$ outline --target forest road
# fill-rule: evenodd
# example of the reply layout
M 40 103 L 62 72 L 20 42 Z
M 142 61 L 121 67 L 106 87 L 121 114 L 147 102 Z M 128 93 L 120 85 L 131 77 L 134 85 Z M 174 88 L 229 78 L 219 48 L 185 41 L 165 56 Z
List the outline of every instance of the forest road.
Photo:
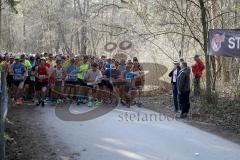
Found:
M 46 128 L 46 132 L 49 134 L 57 134 L 58 140 L 65 144 L 72 152 L 79 154 L 79 159 L 82 160 L 180 160 L 239 160 L 240 154 L 240 146 L 217 136 L 203 131 L 178 121 L 165 117 L 160 114 L 147 109 L 134 107 L 130 109 L 121 106 L 105 115 L 93 120 L 82 122 L 69 122 L 60 120 L 55 114 L 54 107 L 47 106 L 47 107 L 41 109 L 43 114 L 39 115 Z M 86 111 L 87 107 L 81 106 L 76 106 L 72 105 L 69 110 L 74 114 L 78 114 Z

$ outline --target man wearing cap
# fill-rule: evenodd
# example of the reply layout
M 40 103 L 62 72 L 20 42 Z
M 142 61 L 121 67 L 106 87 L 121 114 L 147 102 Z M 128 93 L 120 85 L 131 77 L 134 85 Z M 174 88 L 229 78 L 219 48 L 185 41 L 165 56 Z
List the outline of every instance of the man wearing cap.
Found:
M 24 66 L 20 61 L 20 56 L 17 55 L 15 58 L 15 63 L 14 63 L 12 68 L 13 78 L 13 83 L 16 88 L 17 86 L 17 91 L 15 95 L 16 104 L 19 105 L 23 104 L 23 97 L 22 93 L 24 92 L 22 92 L 24 85 L 24 81 L 26 80 L 25 73 L 26 71 Z
M 200 79 L 202 76 L 203 72 L 205 68 L 205 66 L 201 59 L 200 60 L 199 55 L 195 55 L 194 58 L 195 64 L 192 65 L 192 72 L 194 77 L 193 81 L 194 85 L 194 94 L 195 96 L 199 96 L 200 94 Z
M 169 77 L 171 77 L 171 81 L 173 93 L 174 104 L 175 108 L 175 112 L 177 112 L 181 110 L 180 106 L 179 108 L 178 99 L 178 95 L 177 82 L 177 78 L 179 73 L 181 69 L 180 66 L 180 62 L 176 60 L 173 62 L 174 66 L 173 70 L 169 73 Z
M 106 78 L 111 79 L 111 78 L 114 79 L 118 79 L 121 74 L 121 72 L 117 69 L 115 64 L 111 64 L 109 69 L 106 69 L 106 74 L 105 72 Z

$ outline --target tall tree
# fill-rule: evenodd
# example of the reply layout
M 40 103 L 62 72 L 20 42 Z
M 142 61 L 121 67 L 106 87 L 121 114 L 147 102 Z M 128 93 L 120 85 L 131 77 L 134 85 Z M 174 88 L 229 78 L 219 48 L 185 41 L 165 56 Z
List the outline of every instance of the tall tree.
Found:
M 16 6 L 19 2 L 20 1 L 12 0 L 7 0 L 3 1 L 5 0 L 0 0 L 0 48 L 2 48 L 2 16 L 3 4 L 4 2 L 10 7 L 13 12 L 17 14 L 18 12 L 16 8 Z
M 203 33 L 202 31 L 203 36 L 205 57 L 206 69 L 206 95 L 209 97 L 211 97 L 212 92 L 211 85 L 211 73 L 210 66 L 209 57 L 207 53 L 208 34 L 208 30 L 207 15 L 207 11 L 204 0 L 199 0 L 200 7 L 201 11 L 201 18 Z

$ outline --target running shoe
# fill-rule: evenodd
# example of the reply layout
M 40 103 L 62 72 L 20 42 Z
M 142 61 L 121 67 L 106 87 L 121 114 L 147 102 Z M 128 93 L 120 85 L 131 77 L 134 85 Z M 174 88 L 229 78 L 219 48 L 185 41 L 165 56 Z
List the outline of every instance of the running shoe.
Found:
M 92 98 L 89 98 L 88 103 L 88 107 L 91 107 L 89 108 L 94 107 L 94 102 Z
M 23 105 L 24 102 L 23 98 L 20 98 L 19 101 L 19 105 Z
M 61 99 L 57 99 L 57 102 L 55 103 L 60 104 L 63 102 Z
M 16 101 L 16 105 L 20 105 L 20 99 L 17 99 Z
M 95 101 L 95 106 L 98 106 L 96 107 L 103 105 L 103 101 L 102 100 L 99 100 Z
M 139 101 L 140 102 L 136 102 L 136 106 L 140 108 L 143 107 L 143 103 Z
M 82 102 L 83 104 L 83 101 L 84 97 L 80 95 L 80 96 L 77 97 L 77 103 L 79 106 Z
M 38 101 L 36 104 L 36 106 L 39 106 L 41 103 L 41 101 Z

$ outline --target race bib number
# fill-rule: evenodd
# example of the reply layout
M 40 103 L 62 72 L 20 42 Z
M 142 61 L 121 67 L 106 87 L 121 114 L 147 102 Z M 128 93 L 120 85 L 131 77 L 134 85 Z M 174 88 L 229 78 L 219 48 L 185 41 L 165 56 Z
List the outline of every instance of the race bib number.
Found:
M 25 76 L 21 75 L 18 74 L 14 76 L 14 79 L 17 80 L 23 80 L 25 78 L 23 77 Z
M 59 74 L 56 75 L 57 79 L 57 81 L 61 81 L 63 76 L 63 75 L 59 73 Z
M 75 81 L 77 80 L 77 76 L 75 75 L 69 75 L 68 78 L 68 80 Z
M 47 77 L 44 75 L 39 75 L 39 79 L 42 80 L 43 80 Z
M 35 77 L 33 76 L 31 76 L 30 79 L 31 81 L 35 81 Z

